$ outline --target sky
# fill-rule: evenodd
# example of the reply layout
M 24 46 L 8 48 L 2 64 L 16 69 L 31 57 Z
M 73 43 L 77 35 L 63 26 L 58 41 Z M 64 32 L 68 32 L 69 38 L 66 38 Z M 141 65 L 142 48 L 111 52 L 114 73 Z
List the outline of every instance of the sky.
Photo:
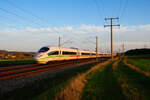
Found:
M 81 49 L 90 50 L 95 51 L 95 38 L 97 35 L 99 40 L 98 44 L 100 52 L 110 52 L 110 27 L 104 28 L 104 25 L 110 25 L 110 20 L 104 21 L 105 18 L 115 17 L 119 17 L 119 20 L 114 20 L 113 23 L 116 24 L 120 24 L 120 27 L 113 27 L 114 51 L 117 52 L 121 52 L 123 43 L 125 46 L 125 50 L 133 49 L 138 48 L 150 48 L 150 12 L 149 14 L 150 6 L 150 0 L 0 0 L 0 50 L 21 51 L 38 51 L 41 47 L 46 46 L 58 46 L 58 37 L 61 36 L 61 43 L 63 47 L 75 47 Z

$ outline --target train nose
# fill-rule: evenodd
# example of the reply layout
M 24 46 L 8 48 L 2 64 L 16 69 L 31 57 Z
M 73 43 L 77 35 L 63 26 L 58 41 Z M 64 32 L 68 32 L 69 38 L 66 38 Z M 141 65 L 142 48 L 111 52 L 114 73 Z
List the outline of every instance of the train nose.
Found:
M 41 54 L 37 54 L 34 56 L 34 60 L 35 58 L 36 60 L 41 58 L 43 56 Z
M 46 64 L 47 63 L 43 58 L 46 56 L 42 54 L 36 54 L 34 58 L 37 62 L 37 63 L 42 64 Z

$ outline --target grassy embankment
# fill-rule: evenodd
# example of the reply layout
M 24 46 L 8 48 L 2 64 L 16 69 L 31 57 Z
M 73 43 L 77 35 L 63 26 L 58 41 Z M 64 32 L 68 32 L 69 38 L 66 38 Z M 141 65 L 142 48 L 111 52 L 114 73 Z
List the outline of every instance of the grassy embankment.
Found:
M 88 74 L 93 73 L 98 70 L 98 69 L 103 67 L 111 61 L 109 60 L 107 61 L 106 61 L 102 63 L 100 63 L 90 69 L 84 73 L 78 75 L 75 79 L 71 80 L 67 86 L 63 88 L 60 92 L 56 94 L 54 100 L 80 100 L 82 95 L 82 88 L 83 90 L 85 83 L 86 85 L 87 80 L 86 79 L 87 75 L 90 75 Z
M 97 64 L 98 63 L 90 63 L 92 64 L 83 65 L 80 67 L 74 68 L 68 71 L 65 71 L 57 74 L 53 77 L 50 77 L 45 79 L 39 80 L 20 89 L 14 90 L 16 91 L 10 92 L 8 93 L 3 96 L 0 97 L 0 100 L 49 100 L 53 98 L 55 94 L 59 91 L 65 86 L 69 83 L 68 82 L 78 75 L 80 73 L 82 73 L 86 71 L 92 67 L 93 66 Z
M 143 71 L 150 72 L 150 55 L 143 55 L 139 56 L 135 56 L 131 57 L 132 56 L 128 57 L 127 62 L 128 63 L 138 67 L 139 68 Z
M 128 56 L 128 58 L 140 58 L 138 59 L 145 58 L 150 58 L 150 54 L 146 54 L 144 55 L 136 55 Z
M 0 68 L 1 66 L 3 67 L 7 66 L 5 67 L 10 66 L 18 65 L 29 64 L 33 64 L 37 62 L 33 59 L 34 60 L 1 60 L 0 63 Z
M 83 90 L 82 96 L 82 100 L 125 100 L 149 100 L 150 98 L 150 77 L 143 75 L 145 74 L 140 73 L 133 69 L 132 69 L 125 64 L 124 64 L 123 60 L 125 59 L 121 59 L 118 61 L 112 62 L 104 67 L 100 69 L 94 73 L 89 74 L 87 78 L 87 82 Z
M 100 69 L 95 72 L 88 75 L 87 78 L 87 84 L 86 82 L 85 86 L 83 90 L 82 99 L 85 100 L 124 100 L 125 97 L 122 92 L 121 89 L 120 85 L 117 80 L 117 77 L 114 75 L 112 65 L 114 62 L 114 61 L 108 64 L 104 67 Z

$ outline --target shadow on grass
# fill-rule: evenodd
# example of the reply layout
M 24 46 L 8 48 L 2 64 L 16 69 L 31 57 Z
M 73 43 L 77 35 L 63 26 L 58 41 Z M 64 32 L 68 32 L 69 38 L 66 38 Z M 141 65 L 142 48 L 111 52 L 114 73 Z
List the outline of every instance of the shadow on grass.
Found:
M 87 83 L 84 88 L 83 91 L 82 99 L 87 100 L 125 100 L 125 96 L 123 94 L 121 90 L 120 84 L 118 83 L 116 78 L 113 73 L 112 67 L 112 63 L 110 63 L 110 64 L 101 69 L 94 73 L 90 75 L 89 74 L 89 78 L 87 82 Z
M 12 60 L 4 61 L 0 61 L 0 67 L 7 67 L 12 66 L 21 65 L 34 64 L 37 62 L 33 59 L 34 60 Z
M 150 100 L 150 77 L 148 77 L 143 74 L 139 73 L 132 69 L 131 69 L 121 62 L 120 61 L 118 69 L 121 71 L 122 75 L 123 75 L 128 79 L 128 83 L 131 84 L 132 84 L 133 87 L 137 89 L 136 90 L 143 94 L 145 99 L 148 100 Z M 141 97 L 140 95 L 139 98 Z
M 143 71 L 148 72 L 150 72 L 150 59 L 127 59 L 127 63 L 131 64 L 139 68 Z

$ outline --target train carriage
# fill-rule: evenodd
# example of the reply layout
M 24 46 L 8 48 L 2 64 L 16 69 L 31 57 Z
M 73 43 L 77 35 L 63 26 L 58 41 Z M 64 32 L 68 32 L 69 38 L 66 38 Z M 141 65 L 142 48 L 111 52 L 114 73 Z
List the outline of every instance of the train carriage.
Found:
M 69 48 L 55 47 L 45 46 L 47 47 L 43 47 L 36 53 L 35 58 L 37 62 L 41 64 L 45 64 L 50 61 L 54 61 L 65 60 L 80 59 L 85 58 L 91 58 L 96 57 L 96 52 L 85 51 L 81 51 L 75 48 Z M 98 56 L 100 56 L 99 53 Z

